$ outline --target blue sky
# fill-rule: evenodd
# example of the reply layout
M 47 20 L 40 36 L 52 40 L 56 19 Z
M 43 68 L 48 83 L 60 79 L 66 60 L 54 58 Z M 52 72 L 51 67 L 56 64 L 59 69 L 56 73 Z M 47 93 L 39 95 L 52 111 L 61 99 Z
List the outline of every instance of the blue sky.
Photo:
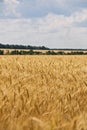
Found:
M 35 45 L 44 45 L 51 48 L 87 48 L 87 0 L 0 0 L 0 41 L 1 43 L 18 44 L 23 44 L 28 45 L 26 44 Z

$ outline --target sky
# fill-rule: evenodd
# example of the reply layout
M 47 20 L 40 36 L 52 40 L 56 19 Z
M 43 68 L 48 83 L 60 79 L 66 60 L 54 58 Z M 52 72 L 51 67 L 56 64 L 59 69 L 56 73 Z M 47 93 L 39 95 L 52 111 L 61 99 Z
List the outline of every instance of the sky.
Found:
M 27 45 L 44 46 L 52 48 L 87 48 L 87 0 L 0 0 L 0 43 L 7 44 L 20 44 Z

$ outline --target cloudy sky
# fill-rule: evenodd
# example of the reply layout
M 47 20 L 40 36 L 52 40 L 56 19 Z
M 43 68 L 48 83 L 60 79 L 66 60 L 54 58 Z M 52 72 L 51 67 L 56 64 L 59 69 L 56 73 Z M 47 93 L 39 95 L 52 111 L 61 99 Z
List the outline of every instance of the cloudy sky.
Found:
M 23 44 L 28 45 L 26 44 L 33 45 L 43 45 L 52 48 L 87 48 L 87 0 L 0 0 L 0 42 L 6 44 L 4 43 L 15 44 Z

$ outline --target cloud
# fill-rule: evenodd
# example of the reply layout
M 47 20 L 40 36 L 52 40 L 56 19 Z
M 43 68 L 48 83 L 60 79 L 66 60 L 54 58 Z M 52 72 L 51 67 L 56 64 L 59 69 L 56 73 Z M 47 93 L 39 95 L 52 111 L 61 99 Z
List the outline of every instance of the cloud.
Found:
M 16 17 L 20 16 L 20 14 L 17 10 L 17 8 L 20 3 L 18 0 L 4 0 L 4 4 L 5 8 L 4 9 L 4 14 L 7 16 L 11 16 L 9 15 L 13 16 L 11 15 L 16 16 L 18 16 Z
M 36 27 L 37 27 L 40 32 L 45 32 L 43 33 L 50 32 L 56 32 L 60 30 L 60 29 L 73 27 L 77 25 L 76 24 L 80 23 L 81 24 L 85 21 L 87 21 L 87 9 L 83 9 L 82 11 L 76 12 L 69 16 L 60 15 L 52 14 L 54 13 L 49 14 L 46 16 L 42 18 L 39 18 L 35 20 L 37 22 L 34 23 Z
M 22 18 L 40 17 L 46 16 L 46 15 L 50 13 L 56 14 L 60 15 L 58 14 L 64 14 L 62 15 L 68 16 L 72 14 L 72 13 L 82 9 L 85 8 L 83 7 L 87 8 L 87 1 L 85 0 L 0 0 L 4 2 L 0 2 L 0 13 L 1 11 L 2 6 L 1 3 L 4 3 L 4 13 L 3 17 L 7 18 L 11 18 L 11 16 L 19 17 L 21 15 Z
M 82 24 L 82 23 L 87 21 L 87 9 L 82 9 L 84 10 L 74 12 L 69 16 L 53 14 L 54 13 L 49 13 L 49 14 L 41 18 L 27 18 L 7 19 L 1 19 L 0 22 L 0 37 L 1 41 L 0 42 L 9 43 L 30 44 L 35 45 L 37 42 L 37 45 L 42 45 L 42 44 L 49 47 L 69 48 L 87 48 L 87 43 L 86 45 L 87 39 L 87 28 L 82 26 Z M 80 22 L 81 26 L 78 27 L 77 24 L 79 24 Z
M 41 17 L 45 16 L 50 13 L 61 14 L 65 15 L 69 15 L 74 11 L 75 11 L 82 8 L 79 6 L 83 6 L 82 7 L 86 5 L 86 2 L 82 2 L 81 0 L 18 0 L 20 1 L 16 0 L 17 1 L 19 2 L 18 6 L 16 3 L 16 6 L 17 6 L 19 11 L 22 16 L 22 17 L 26 18 L 35 17 Z M 16 12 L 17 12 L 17 8 L 16 8 Z M 85 3 L 85 5 L 82 4 Z

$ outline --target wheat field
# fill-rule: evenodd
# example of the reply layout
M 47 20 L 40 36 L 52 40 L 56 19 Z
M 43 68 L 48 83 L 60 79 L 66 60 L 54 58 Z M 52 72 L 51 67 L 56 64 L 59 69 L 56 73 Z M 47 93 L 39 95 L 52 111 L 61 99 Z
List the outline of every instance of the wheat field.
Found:
M 87 56 L 0 56 L 0 130 L 87 130 Z

